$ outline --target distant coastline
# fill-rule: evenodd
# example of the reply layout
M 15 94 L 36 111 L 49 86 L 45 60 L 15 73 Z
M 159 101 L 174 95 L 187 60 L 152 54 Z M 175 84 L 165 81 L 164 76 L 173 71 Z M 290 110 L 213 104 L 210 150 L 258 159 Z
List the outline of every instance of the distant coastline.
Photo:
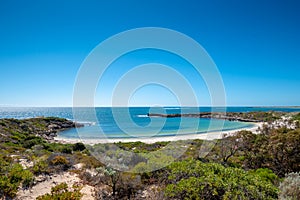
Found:
M 147 116 L 152 117 L 162 117 L 166 118 L 183 117 L 190 117 L 199 118 L 218 119 L 227 120 L 231 121 L 250 122 L 254 122 L 256 123 L 261 121 L 257 119 L 246 118 L 241 116 L 241 114 L 237 113 L 236 113 L 233 115 L 229 116 L 225 113 L 217 112 L 204 112 L 202 113 L 182 113 L 168 114 L 152 113 L 148 113 Z

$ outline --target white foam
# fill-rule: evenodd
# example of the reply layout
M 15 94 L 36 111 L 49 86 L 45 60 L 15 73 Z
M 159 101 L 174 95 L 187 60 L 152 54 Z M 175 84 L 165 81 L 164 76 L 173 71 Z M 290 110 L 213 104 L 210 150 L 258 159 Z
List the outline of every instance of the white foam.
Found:
M 166 107 L 163 109 L 168 110 L 177 110 L 182 108 L 176 107 Z
M 141 115 L 137 115 L 137 117 L 144 118 L 148 118 L 150 116 L 143 114 L 139 114 Z
M 96 122 L 82 121 L 76 121 L 76 123 L 83 124 L 85 126 L 92 126 L 96 125 Z

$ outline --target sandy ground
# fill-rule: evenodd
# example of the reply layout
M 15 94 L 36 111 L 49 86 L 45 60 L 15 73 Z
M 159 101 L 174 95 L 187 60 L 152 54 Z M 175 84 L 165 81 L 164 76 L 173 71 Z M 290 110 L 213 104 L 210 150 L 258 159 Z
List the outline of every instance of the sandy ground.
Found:
M 28 190 L 19 190 L 17 195 L 17 199 L 20 200 L 32 200 L 37 198 L 38 196 L 43 195 L 47 193 L 51 193 L 51 187 L 52 187 L 66 181 L 70 189 L 74 183 L 80 183 L 81 181 L 76 174 L 68 172 L 66 172 L 60 175 L 51 175 L 53 176 L 47 178 L 45 181 L 39 182 L 30 189 Z M 80 192 L 84 194 L 82 198 L 84 200 L 89 200 L 94 199 L 92 196 L 93 187 L 88 185 L 84 185 Z
M 255 133 L 257 131 L 258 127 L 262 127 L 263 123 L 251 123 L 255 125 L 254 126 L 250 128 L 235 129 L 233 130 L 225 131 L 213 132 L 197 134 L 190 134 L 173 136 L 159 137 L 139 138 L 130 138 L 110 139 L 70 139 L 59 137 L 59 136 L 55 138 L 56 143 L 57 142 L 66 143 L 72 143 L 83 142 L 81 143 L 92 145 L 102 143 L 107 143 L 128 142 L 135 142 L 139 141 L 145 143 L 153 143 L 163 141 L 174 141 L 181 140 L 198 139 L 209 140 L 218 139 L 222 138 L 224 134 L 225 134 L 229 135 L 241 130 L 247 130 L 251 131 Z

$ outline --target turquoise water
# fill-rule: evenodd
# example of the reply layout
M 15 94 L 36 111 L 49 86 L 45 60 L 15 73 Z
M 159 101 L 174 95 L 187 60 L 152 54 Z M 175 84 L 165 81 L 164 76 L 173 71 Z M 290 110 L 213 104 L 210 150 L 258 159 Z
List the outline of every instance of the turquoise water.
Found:
M 228 130 L 250 127 L 254 125 L 247 123 L 232 121 L 225 121 L 221 120 L 211 119 L 187 118 L 149 118 L 146 113 L 190 113 L 207 112 L 211 111 L 211 107 L 171 107 L 157 108 L 141 107 L 119 108 L 110 108 L 106 107 L 96 108 L 77 108 L 74 115 L 72 108 L 17 108 L 7 107 L 5 108 L 0 108 L 0 118 L 27 118 L 41 116 L 52 116 L 65 118 L 84 123 L 86 126 L 77 130 L 75 129 L 71 129 L 60 133 L 60 137 L 69 138 L 78 138 L 78 136 L 82 138 L 122 138 L 145 137 L 155 136 L 156 137 L 183 134 L 205 133 L 209 131 Z M 272 110 L 289 112 L 300 111 L 300 108 L 281 107 L 226 107 L 227 112 L 267 111 Z M 220 111 L 225 110 L 222 108 L 214 108 L 214 111 Z

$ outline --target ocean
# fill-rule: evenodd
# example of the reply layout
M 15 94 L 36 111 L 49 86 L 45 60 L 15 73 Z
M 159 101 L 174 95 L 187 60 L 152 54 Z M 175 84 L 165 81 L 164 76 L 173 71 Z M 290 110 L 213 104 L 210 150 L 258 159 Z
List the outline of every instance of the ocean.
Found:
M 239 122 L 214 119 L 184 118 L 168 118 L 154 117 L 148 118 L 147 113 L 189 113 L 208 112 L 212 111 L 211 107 L 130 107 L 121 107 L 113 108 L 107 107 L 87 108 L 77 108 L 73 110 L 71 107 L 0 107 L 0 118 L 13 118 L 20 119 L 44 116 L 59 117 L 79 122 L 86 125 L 82 128 L 65 130 L 59 133 L 59 137 L 66 138 L 82 138 L 91 139 L 114 138 L 134 138 L 172 136 L 179 134 L 200 134 L 208 132 L 226 130 L 231 130 L 243 128 L 252 127 L 252 123 Z M 214 107 L 213 111 L 223 111 L 225 108 L 227 112 L 275 111 L 294 112 L 300 112 L 300 107 L 232 107 L 222 108 Z

